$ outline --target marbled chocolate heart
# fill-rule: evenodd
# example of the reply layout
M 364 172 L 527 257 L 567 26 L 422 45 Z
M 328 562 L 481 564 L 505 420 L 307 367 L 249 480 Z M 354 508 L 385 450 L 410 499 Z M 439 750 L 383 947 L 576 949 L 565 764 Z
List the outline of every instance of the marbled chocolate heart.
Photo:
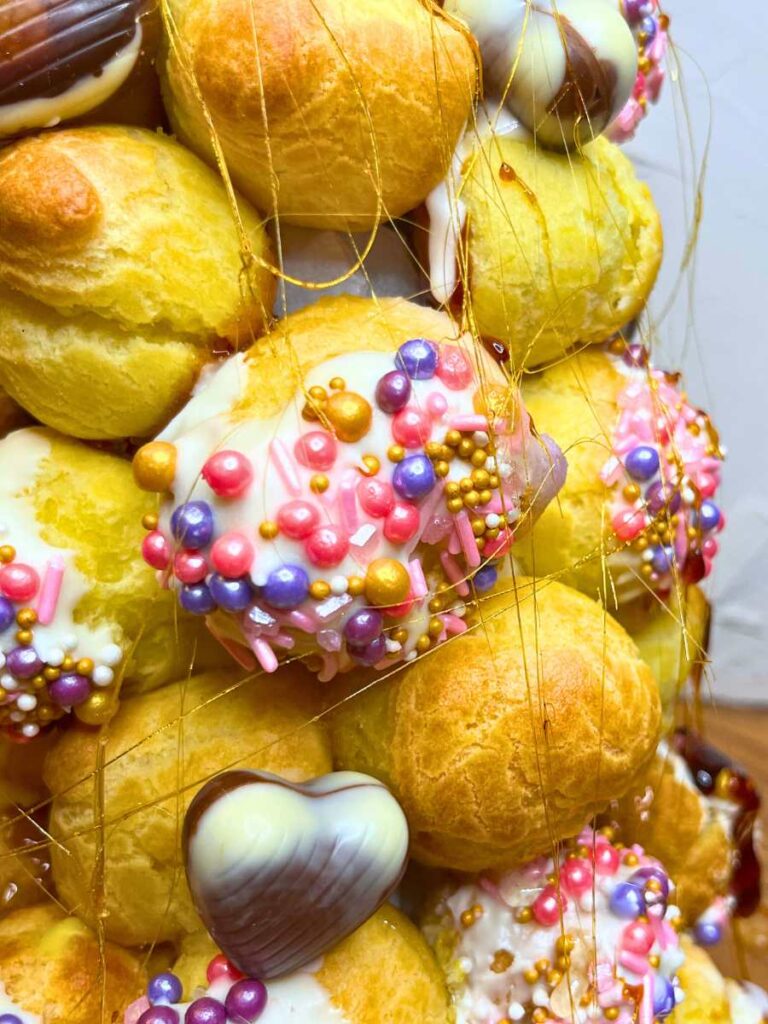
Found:
M 264 980 L 287 974 L 317 958 L 367 920 L 399 883 L 407 860 L 408 828 L 402 809 L 383 784 L 365 775 L 340 771 L 298 785 L 268 773 L 242 770 L 221 774 L 198 793 L 186 814 L 183 841 L 188 881 L 200 916 L 222 951 L 244 974 Z

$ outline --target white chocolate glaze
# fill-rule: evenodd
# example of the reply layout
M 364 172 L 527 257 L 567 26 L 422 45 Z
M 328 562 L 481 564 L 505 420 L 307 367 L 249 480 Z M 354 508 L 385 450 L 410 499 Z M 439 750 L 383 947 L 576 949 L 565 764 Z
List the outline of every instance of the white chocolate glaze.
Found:
M 22 1009 L 10 999 L 2 982 L 0 980 L 0 1017 L 5 1014 L 12 1014 L 18 1018 L 21 1024 L 43 1024 L 43 1018 L 39 1015 L 30 1013 Z
M 10 136 L 34 129 L 55 127 L 62 122 L 82 115 L 102 104 L 125 82 L 135 66 L 141 50 L 142 34 L 141 26 L 137 22 L 137 30 L 131 41 L 100 69 L 98 74 L 82 79 L 57 96 L 22 101 L 0 107 L 0 136 Z
M 44 435 L 34 429 L 24 429 L 12 433 L 0 442 L 0 544 L 13 546 L 16 553 L 14 562 L 30 566 L 38 572 L 42 587 L 47 567 L 52 560 L 59 560 L 63 568 L 62 582 L 53 617 L 47 625 L 37 621 L 33 630 L 33 646 L 42 661 L 51 666 L 60 665 L 66 655 L 93 659 L 102 686 L 112 682 L 112 670 L 122 655 L 115 642 L 120 633 L 106 618 L 97 624 L 83 623 L 78 614 L 78 605 L 93 585 L 78 569 L 76 551 L 52 547 L 43 537 L 37 518 L 36 498 L 38 482 L 52 453 L 50 444 Z M 10 718 L 17 730 L 28 736 L 35 735 L 39 728 L 35 723 L 37 698 L 29 682 L 11 677 L 5 664 L 8 653 L 19 646 L 16 636 L 18 627 L 15 622 L 0 635 L 0 653 L 3 669 L 0 673 L 0 684 L 7 695 L 4 704 L 16 702 Z M 36 609 L 40 591 L 28 604 Z

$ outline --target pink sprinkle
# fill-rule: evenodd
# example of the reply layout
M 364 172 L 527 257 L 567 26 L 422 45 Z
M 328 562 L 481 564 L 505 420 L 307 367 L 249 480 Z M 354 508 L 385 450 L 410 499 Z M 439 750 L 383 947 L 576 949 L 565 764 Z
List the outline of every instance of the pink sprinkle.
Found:
M 469 593 L 469 588 L 464 579 L 464 574 L 455 559 L 447 552 L 443 552 L 440 556 L 440 560 L 448 580 L 453 584 L 456 591 L 460 596 L 467 596 Z
M 316 632 L 317 624 L 309 614 L 296 610 L 292 610 L 287 616 L 289 623 L 304 632 L 308 633 L 312 633 Z
M 354 470 L 352 474 L 347 474 L 341 482 L 339 488 L 339 503 L 341 519 L 348 532 L 353 533 L 359 524 L 356 491 L 358 480 L 357 474 Z
M 259 663 L 265 672 L 270 673 L 274 673 L 278 667 L 278 661 L 276 656 L 269 643 L 262 638 L 255 638 L 250 641 L 251 647 Z
M 272 638 L 272 643 L 281 648 L 288 650 L 292 649 L 295 645 L 295 639 L 288 634 L 282 632 L 277 634 Z
M 620 954 L 619 961 L 622 966 L 636 974 L 642 976 L 647 974 L 651 968 L 647 958 L 624 949 Z
M 638 1024 L 653 1024 L 654 1019 L 653 1004 L 653 981 L 650 973 L 646 973 L 643 979 L 643 993 L 639 1008 Z
M 39 595 L 36 609 L 38 621 L 41 625 L 48 625 L 53 621 L 62 585 L 65 566 L 63 559 L 59 556 L 54 556 L 47 564 L 41 589 Z
M 413 559 L 408 564 L 408 570 L 411 581 L 411 595 L 417 599 L 420 599 L 427 595 L 428 589 L 421 563 L 418 559 Z
M 461 546 L 458 534 L 453 523 L 453 528 L 448 540 L 448 550 L 451 555 L 455 555 L 459 554 L 461 550 Z
M 286 487 L 291 494 L 298 495 L 301 491 L 300 481 L 296 469 L 284 444 L 278 439 L 273 439 L 270 443 L 270 455 L 272 462 Z
M 468 627 L 463 619 L 451 613 L 443 613 L 441 616 L 446 632 L 450 635 L 459 634 L 467 630 Z
M 431 417 L 438 420 L 442 418 L 447 410 L 448 404 L 444 395 L 439 392 L 433 392 L 427 398 L 426 403 L 427 409 Z
M 475 567 L 481 564 L 481 555 L 472 528 L 467 512 L 463 511 L 456 515 L 456 528 L 467 563 L 471 567 Z
M 473 370 L 469 361 L 460 347 L 453 345 L 441 345 L 437 369 L 437 375 L 450 390 L 462 390 L 472 382 L 473 376 Z
M 488 422 L 487 417 L 480 415 L 462 415 L 451 418 L 449 425 L 451 429 L 468 432 L 471 431 L 487 431 L 488 427 Z

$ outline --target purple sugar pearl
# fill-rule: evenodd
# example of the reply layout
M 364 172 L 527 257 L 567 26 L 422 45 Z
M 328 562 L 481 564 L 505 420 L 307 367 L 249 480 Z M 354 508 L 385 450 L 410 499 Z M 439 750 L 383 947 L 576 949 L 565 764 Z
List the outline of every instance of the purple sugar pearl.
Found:
M 666 1017 L 674 1010 L 675 1004 L 675 997 L 674 988 L 671 982 L 660 974 L 656 974 L 654 978 L 653 989 L 654 1017 L 658 1019 L 662 1019 Z
M 473 578 L 473 582 L 476 589 L 480 592 L 484 592 L 493 588 L 497 581 L 498 577 L 497 569 L 491 565 L 486 565 L 479 569 L 475 574 Z
M 16 647 L 7 654 L 6 666 L 11 675 L 19 679 L 29 679 L 39 674 L 43 668 L 43 663 L 33 647 Z
M 223 1005 L 215 999 L 206 996 L 194 1001 L 187 1009 L 184 1020 L 186 1024 L 227 1024 L 227 1015 Z
M 625 458 L 625 467 L 628 473 L 635 481 L 648 481 L 657 474 L 660 465 L 659 454 L 655 448 L 645 445 L 640 445 L 631 450 Z
M 176 1003 L 180 1001 L 182 994 L 182 986 L 178 977 L 170 972 L 163 972 L 154 976 L 150 981 L 147 990 L 147 994 L 151 1003 Z
M 137 1023 L 138 1024 L 179 1024 L 180 1020 L 178 1011 L 169 1006 L 160 1005 L 151 1007 L 142 1014 Z
M 351 615 L 344 626 L 344 636 L 348 643 L 355 646 L 364 646 L 377 638 L 381 633 L 383 626 L 383 618 L 380 612 L 373 609 L 364 609 Z
M 407 457 L 400 462 L 396 464 L 392 478 L 392 485 L 399 496 L 412 500 L 419 500 L 427 495 L 435 486 L 437 479 L 432 462 L 426 455 L 420 454 Z
M 11 601 L 4 597 L 0 596 L 0 632 L 3 632 L 15 623 L 15 610 Z
M 717 528 L 721 521 L 721 513 L 717 506 L 711 500 L 704 500 L 701 504 L 699 512 L 699 521 L 701 528 L 704 532 L 708 532 Z
M 12 1013 L 3 1013 L 0 1017 L 0 1024 L 22 1024 L 22 1020 L 16 1015 Z
M 645 49 L 649 48 L 653 42 L 657 33 L 658 25 L 656 18 L 650 15 L 645 16 L 647 17 L 643 17 L 639 27 L 639 31 L 644 34 L 645 38 L 643 42 Z
M 212 510 L 208 503 L 203 501 L 191 501 L 178 506 L 174 511 L 171 518 L 171 527 L 175 538 L 187 548 L 196 550 L 205 547 L 212 540 L 214 529 L 214 519 Z
M 387 653 L 386 646 L 386 642 L 384 636 L 380 635 L 373 640 L 361 649 L 352 649 L 350 653 L 355 657 L 355 659 L 368 666 L 373 666 L 385 657 Z
M 425 339 L 412 339 L 401 345 L 395 359 L 396 366 L 407 374 L 411 379 L 420 380 L 431 379 L 436 373 L 438 361 L 438 354 L 437 347 L 431 342 Z
M 407 404 L 411 394 L 411 383 L 407 374 L 399 370 L 394 370 L 384 375 L 377 383 L 375 397 L 379 408 L 388 413 L 394 413 L 400 410 Z
M 674 549 L 671 547 L 657 546 L 652 549 L 653 556 L 651 564 L 655 572 L 660 575 L 664 575 L 670 571 L 674 564 Z
M 668 877 L 662 868 L 651 865 L 647 865 L 634 872 L 629 880 L 629 884 L 640 887 L 644 889 L 644 902 L 648 907 L 660 904 L 666 904 L 670 889 Z M 659 891 L 655 892 L 646 888 L 646 883 L 652 878 L 658 883 Z
M 214 574 L 209 581 L 209 588 L 211 596 L 218 606 L 227 611 L 235 612 L 245 610 L 251 602 L 253 597 L 253 591 L 249 579 L 245 577 L 234 579 L 228 579 L 218 574 Z
M 86 676 L 75 673 L 65 673 L 48 685 L 48 694 L 52 702 L 63 707 L 77 706 L 85 701 L 90 694 L 91 690 L 90 680 Z
M 180 602 L 183 608 L 193 614 L 202 615 L 210 613 L 216 608 L 216 603 L 212 596 L 208 586 L 204 583 L 183 586 L 180 592 Z
M 292 565 L 285 565 L 270 572 L 262 592 L 265 600 L 276 609 L 292 609 L 298 607 L 307 597 L 309 590 L 309 578 L 302 566 Z
M 645 902 L 640 885 L 629 882 L 619 882 L 611 894 L 610 903 L 610 909 L 616 916 L 626 919 L 633 920 L 645 912 Z
M 624 0 L 624 13 L 627 20 L 631 23 L 638 23 L 645 12 L 646 6 L 645 0 Z
M 722 929 L 716 922 L 700 921 L 695 925 L 694 932 L 694 937 L 697 944 L 706 947 L 714 946 L 719 943 L 722 937 Z
M 227 995 L 225 1005 L 227 1014 L 233 1024 L 251 1024 L 261 1016 L 267 1004 L 267 990 L 265 985 L 257 979 L 244 979 L 235 983 Z
M 655 515 L 659 513 L 666 507 L 670 514 L 675 514 L 680 507 L 681 501 L 681 497 L 680 493 L 668 484 L 664 484 L 660 481 L 656 481 L 647 488 L 645 496 L 649 511 Z

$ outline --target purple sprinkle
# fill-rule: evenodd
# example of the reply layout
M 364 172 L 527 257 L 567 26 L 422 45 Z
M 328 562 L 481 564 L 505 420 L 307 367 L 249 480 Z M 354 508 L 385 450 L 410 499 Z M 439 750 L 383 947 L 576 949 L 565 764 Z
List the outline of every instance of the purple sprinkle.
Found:
M 383 635 L 377 637 L 362 648 L 352 648 L 350 652 L 356 660 L 367 666 L 373 666 L 387 655 L 386 642 Z
M 0 1024 L 23 1024 L 22 1020 L 16 1015 L 12 1013 L 3 1013 L 0 1017 Z
M 394 469 L 392 479 L 392 485 L 399 496 L 412 500 L 418 500 L 426 496 L 435 486 L 437 479 L 432 462 L 426 455 L 420 454 L 407 457 L 397 464 Z
M 701 528 L 704 532 L 708 532 L 717 528 L 721 521 L 721 513 L 715 503 L 709 500 L 703 500 L 699 512 L 699 520 Z
M 263 596 L 267 603 L 278 609 L 292 609 L 297 607 L 307 598 L 309 590 L 309 578 L 303 567 L 296 565 L 285 565 L 270 572 L 263 590 Z
M 714 946 L 719 943 L 722 937 L 722 930 L 719 924 L 715 922 L 700 921 L 695 925 L 694 932 L 695 941 L 700 945 L 706 947 Z
M 666 508 L 669 514 L 675 514 L 680 507 L 681 501 L 680 492 L 672 488 L 670 484 L 665 484 L 660 481 L 654 481 L 646 491 L 645 496 L 649 511 L 656 515 Z
M 654 1017 L 658 1019 L 662 1019 L 668 1016 L 675 1008 L 675 997 L 674 988 L 671 982 L 663 976 L 657 973 L 654 978 L 653 989 Z
M 480 592 L 484 592 L 493 588 L 497 581 L 498 575 L 497 569 L 492 565 L 485 565 L 476 572 L 473 578 L 473 583 L 476 589 Z
M 670 892 L 669 879 L 663 869 L 652 865 L 648 865 L 640 868 L 632 874 L 629 883 L 636 886 L 645 887 L 648 880 L 653 879 L 659 884 L 659 891 L 655 892 L 646 888 L 644 899 L 647 906 L 651 906 L 659 904 L 666 904 Z
M 344 636 L 348 643 L 357 646 L 364 646 L 380 635 L 383 627 L 383 618 L 380 612 L 374 609 L 363 609 L 351 615 L 344 626 Z
M 619 882 L 614 889 L 610 898 L 610 909 L 618 917 L 634 920 L 645 912 L 645 902 L 641 886 L 630 882 Z
M 631 450 L 625 458 L 625 467 L 629 475 L 635 480 L 644 482 L 653 478 L 658 471 L 660 463 L 658 452 L 655 448 L 647 445 L 640 445 Z
M 82 703 L 89 697 L 91 690 L 90 680 L 86 676 L 75 673 L 66 673 L 48 685 L 48 694 L 51 701 L 63 707 L 77 706 Z
M 33 647 L 16 647 L 7 654 L 6 666 L 11 675 L 19 679 L 29 679 L 39 674 L 43 668 L 43 663 Z
M 180 592 L 180 602 L 183 608 L 193 614 L 202 615 L 210 613 L 216 608 L 216 604 L 206 583 L 199 583 L 197 584 L 187 585 L 183 586 Z
M 218 574 L 213 574 L 209 581 L 209 587 L 212 598 L 218 606 L 227 611 L 244 611 L 251 602 L 253 597 L 253 591 L 249 579 L 245 577 L 234 579 L 226 578 Z

